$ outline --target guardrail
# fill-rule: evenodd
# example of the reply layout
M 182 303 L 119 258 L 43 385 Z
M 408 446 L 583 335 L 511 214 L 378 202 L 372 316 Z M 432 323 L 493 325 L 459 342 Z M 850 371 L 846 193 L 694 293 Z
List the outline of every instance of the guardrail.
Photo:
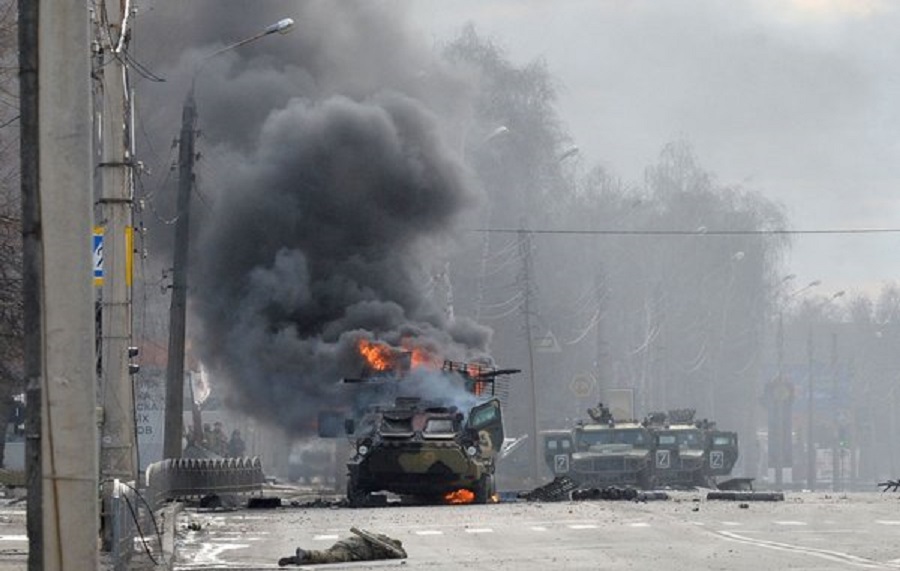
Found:
M 212 495 L 250 493 L 260 491 L 265 480 L 259 457 L 245 458 L 188 458 L 168 459 L 149 465 L 146 470 L 146 486 L 150 500 L 156 507 L 169 500 L 196 498 Z

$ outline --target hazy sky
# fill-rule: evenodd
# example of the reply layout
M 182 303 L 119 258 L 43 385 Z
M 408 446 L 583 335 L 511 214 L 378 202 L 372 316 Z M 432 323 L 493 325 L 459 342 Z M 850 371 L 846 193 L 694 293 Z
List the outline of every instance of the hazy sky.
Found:
M 505 50 L 517 66 L 542 57 L 558 83 L 560 116 L 582 152 L 581 169 L 600 163 L 629 182 L 641 182 L 645 166 L 653 163 L 664 143 L 681 138 L 692 143 L 702 165 L 724 184 L 738 184 L 784 205 L 794 229 L 900 228 L 900 213 L 894 187 L 900 176 L 900 34 L 900 3 L 884 0 L 472 0 L 410 0 L 411 20 L 431 42 L 439 42 L 454 36 L 467 21 Z M 896 280 L 900 234 L 795 236 L 785 273 L 796 273 L 798 286 L 816 279 L 824 282 L 818 291 L 824 295 L 842 289 L 875 292 L 883 282 Z

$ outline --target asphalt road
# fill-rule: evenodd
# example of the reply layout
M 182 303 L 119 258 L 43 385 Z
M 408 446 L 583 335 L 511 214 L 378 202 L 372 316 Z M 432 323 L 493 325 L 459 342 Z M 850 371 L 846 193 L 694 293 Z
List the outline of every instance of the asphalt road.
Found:
M 21 570 L 27 568 L 28 542 L 26 531 L 26 504 L 21 502 L 4 498 L 0 500 L 0 571 Z
M 705 493 L 676 492 L 670 500 L 644 503 L 603 501 L 351 509 L 347 508 L 284 508 L 268 510 L 206 511 L 187 509 L 179 515 L 177 539 L 177 570 L 274 569 L 278 558 L 292 553 L 296 546 L 321 550 L 348 534 L 351 526 L 377 531 L 402 540 L 409 555 L 408 560 L 309 566 L 303 568 L 356 569 L 412 568 L 434 570 L 543 570 L 548 569 L 633 570 L 730 570 L 789 569 L 800 570 L 900 569 L 900 494 L 862 493 L 839 494 L 809 493 L 788 494 L 785 502 L 751 502 L 743 509 L 738 502 L 705 501 Z

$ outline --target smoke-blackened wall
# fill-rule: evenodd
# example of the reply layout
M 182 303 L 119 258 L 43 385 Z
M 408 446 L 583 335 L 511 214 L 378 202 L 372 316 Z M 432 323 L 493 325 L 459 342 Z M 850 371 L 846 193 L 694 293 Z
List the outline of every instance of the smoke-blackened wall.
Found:
M 255 416 L 275 420 L 287 428 L 310 426 L 316 411 L 342 398 L 336 388 L 342 376 L 359 376 L 363 364 L 356 347 L 359 337 L 376 338 L 396 346 L 413 341 L 449 359 L 486 358 L 490 331 L 465 319 L 451 319 L 427 289 L 431 273 L 452 249 L 461 215 L 477 206 L 479 197 L 458 158 L 458 125 L 466 117 L 468 87 L 465 78 L 428 61 L 429 47 L 418 42 L 404 29 L 403 13 L 371 2 L 266 2 L 247 12 L 247 4 L 220 0 L 156 6 L 147 16 L 146 34 L 164 38 L 192 24 L 190 36 L 199 43 L 175 49 L 164 41 L 152 55 L 172 82 L 147 88 L 147 116 L 161 118 L 150 136 L 160 142 L 174 135 L 182 96 L 195 78 L 202 154 L 199 184 L 207 208 L 197 208 L 192 242 L 189 302 L 195 322 L 193 345 L 218 380 L 230 383 L 232 404 Z M 297 30 L 285 36 L 268 37 L 208 60 L 202 58 L 230 40 L 244 38 L 284 16 L 297 20 Z

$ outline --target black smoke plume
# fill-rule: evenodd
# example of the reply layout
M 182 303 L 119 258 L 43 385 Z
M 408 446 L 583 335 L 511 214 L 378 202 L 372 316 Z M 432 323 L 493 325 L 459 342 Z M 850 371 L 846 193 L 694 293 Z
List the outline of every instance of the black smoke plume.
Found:
M 450 250 L 462 214 L 476 206 L 478 197 L 460 160 L 459 138 L 447 127 L 458 123 L 453 111 L 465 106 L 447 96 L 451 91 L 464 99 L 465 83 L 419 57 L 431 48 L 412 43 L 397 14 L 364 2 L 277 3 L 297 9 L 298 35 L 285 46 L 261 39 L 247 54 L 229 54 L 223 61 L 205 63 L 197 100 L 207 152 L 225 158 L 205 181 L 204 191 L 213 195 L 209 212 L 202 214 L 192 256 L 190 308 L 200 325 L 195 347 L 217 381 L 228 381 L 231 404 L 259 418 L 270 419 L 294 431 L 312 427 L 318 410 L 341 405 L 346 396 L 339 388 L 342 377 L 358 377 L 365 366 L 356 344 L 360 338 L 380 340 L 396 347 L 411 343 L 452 360 L 487 359 L 489 330 L 464 319 L 451 319 L 427 289 L 432 273 Z M 216 19 L 231 24 L 249 19 L 233 2 L 216 2 Z M 198 63 L 196 55 L 176 60 L 173 76 Z M 263 10 L 273 21 L 290 14 L 278 13 L 267 2 Z

